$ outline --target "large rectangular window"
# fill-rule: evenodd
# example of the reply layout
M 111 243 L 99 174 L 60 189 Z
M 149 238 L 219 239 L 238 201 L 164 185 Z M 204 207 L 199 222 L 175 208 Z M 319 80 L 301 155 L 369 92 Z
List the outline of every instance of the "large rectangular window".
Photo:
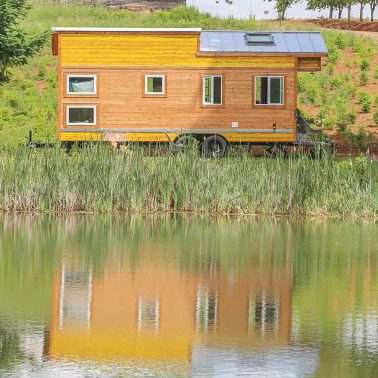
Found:
M 96 125 L 96 105 L 67 105 L 67 118 L 66 125 L 86 125 L 91 126 Z
M 222 105 L 222 95 L 223 97 L 222 88 L 222 76 L 204 76 L 203 79 L 203 104 L 206 105 Z
M 96 95 L 97 91 L 97 79 L 96 75 L 67 75 L 67 95 Z
M 145 75 L 145 94 L 148 95 L 165 95 L 165 75 Z
M 256 76 L 255 79 L 255 105 L 284 105 L 284 77 L 278 76 Z

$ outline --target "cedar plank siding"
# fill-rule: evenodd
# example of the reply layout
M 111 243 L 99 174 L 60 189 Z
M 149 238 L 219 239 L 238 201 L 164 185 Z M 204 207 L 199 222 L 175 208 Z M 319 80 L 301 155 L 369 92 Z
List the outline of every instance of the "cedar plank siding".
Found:
M 294 69 L 277 69 L 267 71 L 261 68 L 189 69 L 151 69 L 147 70 L 133 69 L 103 69 L 92 70 L 83 69 L 77 70 L 63 70 L 61 79 L 65 82 L 65 73 L 96 73 L 98 77 L 98 98 L 64 97 L 63 104 L 81 104 L 86 103 L 98 106 L 98 127 L 109 129 L 133 129 L 144 128 L 167 129 L 231 129 L 231 121 L 239 121 L 239 128 L 273 129 L 273 122 L 278 129 L 294 129 L 293 116 L 295 108 Z M 282 74 L 285 78 L 285 106 L 275 110 L 271 107 L 253 106 L 253 75 L 263 75 L 267 73 Z M 202 105 L 202 76 L 211 74 L 223 75 L 224 85 L 223 106 L 212 106 Z M 144 89 L 143 82 L 145 74 L 166 74 L 166 97 L 143 97 Z

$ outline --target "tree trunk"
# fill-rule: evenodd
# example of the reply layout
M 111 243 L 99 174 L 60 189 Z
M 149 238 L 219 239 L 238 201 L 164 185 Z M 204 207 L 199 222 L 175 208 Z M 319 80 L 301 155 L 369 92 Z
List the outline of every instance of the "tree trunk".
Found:
M 370 3 L 371 18 L 371 22 L 375 21 L 374 20 L 374 14 L 376 5 L 372 3 Z
M 338 19 L 341 19 L 342 17 L 343 8 L 341 5 L 338 9 Z
M 333 18 L 333 14 L 334 8 L 333 6 L 330 6 L 329 13 L 329 19 L 332 19 Z
M 363 20 L 363 16 L 364 4 L 362 3 L 360 3 L 360 16 L 359 18 L 362 23 Z
M 351 17 L 351 13 L 352 3 L 348 3 L 348 21 L 350 21 Z

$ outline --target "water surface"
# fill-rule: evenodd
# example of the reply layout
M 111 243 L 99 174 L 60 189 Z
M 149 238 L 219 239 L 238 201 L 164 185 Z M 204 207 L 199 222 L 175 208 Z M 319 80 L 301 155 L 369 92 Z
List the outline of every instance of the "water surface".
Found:
M 324 221 L 320 220 L 293 221 L 284 219 L 136 216 L 101 216 L 81 215 L 70 216 L 26 215 L 0 217 L 0 376 L 68 377 L 129 376 L 215 377 L 244 376 L 267 377 L 374 377 L 378 368 L 378 224 L 371 222 Z

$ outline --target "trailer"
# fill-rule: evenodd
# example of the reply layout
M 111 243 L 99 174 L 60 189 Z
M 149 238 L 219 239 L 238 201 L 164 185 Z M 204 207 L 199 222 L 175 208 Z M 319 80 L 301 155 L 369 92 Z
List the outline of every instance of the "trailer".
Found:
M 178 148 L 197 141 L 206 156 L 224 156 L 228 147 L 234 145 L 261 145 L 273 147 L 324 145 L 328 142 L 317 142 L 313 137 L 315 132 L 297 112 L 297 72 L 312 72 L 321 70 L 321 59 L 329 54 L 320 32 L 216 31 L 193 28 L 90 28 L 56 27 L 52 30 L 53 53 L 58 56 L 58 89 L 59 93 L 57 130 L 60 141 L 64 143 L 95 141 L 108 141 L 118 145 L 134 142 L 163 143 L 174 143 Z

